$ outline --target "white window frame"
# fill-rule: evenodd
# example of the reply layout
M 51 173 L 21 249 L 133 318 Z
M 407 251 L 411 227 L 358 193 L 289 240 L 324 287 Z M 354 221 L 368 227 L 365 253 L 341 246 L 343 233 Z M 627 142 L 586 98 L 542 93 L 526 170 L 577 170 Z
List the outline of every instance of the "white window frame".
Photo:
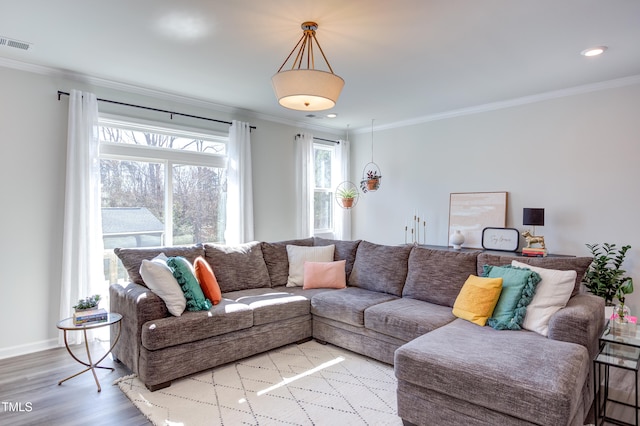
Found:
M 157 163 L 163 164 L 165 168 L 164 203 L 164 230 L 165 240 L 163 244 L 167 246 L 173 245 L 173 218 L 171 206 L 173 205 L 173 165 L 200 166 L 222 168 L 227 168 L 227 155 L 197 152 L 175 149 L 100 141 L 100 159 L 108 159 L 126 161 L 135 161 Z M 160 122 L 154 122 L 146 120 L 100 113 L 98 121 L 99 126 L 116 127 L 128 130 L 136 130 L 152 132 L 172 136 L 185 136 L 222 143 L 228 145 L 229 137 L 228 133 L 209 131 L 202 133 L 193 128 Z
M 315 206 L 312 206 L 314 214 L 314 227 L 313 231 L 314 235 L 332 238 L 335 230 L 335 220 L 336 208 L 334 201 L 335 193 L 335 187 L 337 186 L 336 177 L 336 172 L 338 169 L 336 150 L 336 144 L 329 142 L 325 142 L 314 140 L 312 145 L 313 151 L 311 168 L 313 168 L 313 174 L 314 178 L 313 185 L 313 196 L 311 202 L 314 202 L 316 193 L 331 193 L 331 228 L 315 228 Z M 331 188 L 319 188 L 315 186 L 315 150 L 317 149 L 327 150 L 331 152 Z

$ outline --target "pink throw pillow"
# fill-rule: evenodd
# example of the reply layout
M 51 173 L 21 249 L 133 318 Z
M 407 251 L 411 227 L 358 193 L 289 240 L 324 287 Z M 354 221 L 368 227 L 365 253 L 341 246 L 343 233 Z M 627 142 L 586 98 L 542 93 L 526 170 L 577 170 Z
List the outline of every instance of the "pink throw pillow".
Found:
M 337 289 L 346 288 L 346 275 L 345 270 L 346 260 L 340 260 L 342 261 L 326 262 L 316 262 L 304 261 L 304 272 L 303 289 L 324 288 L 335 288 Z

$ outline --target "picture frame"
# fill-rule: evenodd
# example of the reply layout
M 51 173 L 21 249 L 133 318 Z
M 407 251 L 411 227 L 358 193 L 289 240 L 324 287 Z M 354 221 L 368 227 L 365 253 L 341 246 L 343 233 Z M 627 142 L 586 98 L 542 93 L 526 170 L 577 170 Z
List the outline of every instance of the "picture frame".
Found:
M 495 228 L 504 228 L 506 224 L 507 200 L 508 192 L 503 191 L 501 192 L 481 192 L 459 193 L 450 193 L 449 218 L 449 235 L 453 234 L 456 230 L 460 230 L 464 236 L 465 240 L 461 247 L 470 248 L 477 248 L 482 249 L 482 234 L 484 229 L 488 227 Z
M 482 230 L 482 247 L 486 250 L 493 250 L 511 252 L 517 251 L 519 244 L 519 231 L 514 228 L 507 228 L 487 227 Z

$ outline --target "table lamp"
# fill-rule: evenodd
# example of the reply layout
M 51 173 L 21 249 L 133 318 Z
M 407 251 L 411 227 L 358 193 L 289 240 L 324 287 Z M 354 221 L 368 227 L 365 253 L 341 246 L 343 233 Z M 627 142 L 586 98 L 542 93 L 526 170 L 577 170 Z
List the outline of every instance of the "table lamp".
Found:
M 529 226 L 533 226 L 532 235 L 535 235 L 535 226 L 544 226 L 544 208 L 523 208 L 523 225 Z

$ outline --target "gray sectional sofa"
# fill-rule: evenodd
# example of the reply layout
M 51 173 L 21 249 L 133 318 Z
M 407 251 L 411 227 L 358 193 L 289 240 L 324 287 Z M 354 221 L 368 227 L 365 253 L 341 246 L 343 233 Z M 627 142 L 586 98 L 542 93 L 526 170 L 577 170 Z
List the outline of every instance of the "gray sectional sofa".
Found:
M 231 247 L 209 244 L 179 247 L 115 249 L 133 281 L 126 286 L 110 285 L 110 309 L 123 315 L 121 336 L 112 354 L 126 365 L 152 390 L 168 386 L 172 380 L 264 351 L 312 338 L 339 346 L 394 365 L 398 383 L 398 414 L 407 425 L 583 425 L 593 400 L 592 363 L 603 326 L 604 304 L 601 298 L 580 292 L 580 282 L 592 259 L 585 257 L 517 258 L 523 262 L 547 268 L 577 271 L 574 290 L 567 306 L 550 317 L 548 337 L 526 330 L 493 330 L 453 316 L 452 307 L 467 277 L 481 274 L 485 265 L 509 265 L 514 256 L 477 251 L 455 251 L 415 246 L 386 246 L 363 241 L 344 241 L 310 238 L 272 243 L 256 242 Z M 143 259 L 150 259 L 163 252 L 168 256 L 183 256 L 190 260 L 203 255 L 213 268 L 224 299 L 208 311 L 186 312 L 179 317 L 170 315 L 163 301 L 146 287 L 138 271 Z M 286 286 L 289 268 L 286 245 L 306 246 L 335 245 L 334 260 L 346 260 L 347 289 L 307 289 Z

